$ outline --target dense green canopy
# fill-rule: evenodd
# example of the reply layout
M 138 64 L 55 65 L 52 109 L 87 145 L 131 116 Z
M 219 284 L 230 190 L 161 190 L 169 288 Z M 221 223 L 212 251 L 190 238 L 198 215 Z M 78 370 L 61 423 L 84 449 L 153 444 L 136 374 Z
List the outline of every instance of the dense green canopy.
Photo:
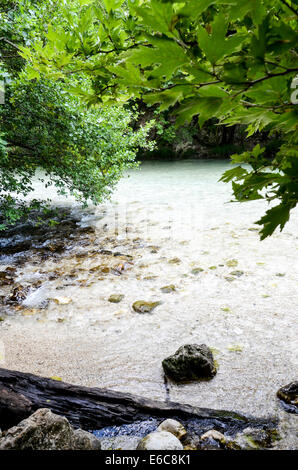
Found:
M 33 179 L 37 177 L 47 186 L 53 183 L 61 194 L 71 194 L 84 204 L 90 200 L 96 204 L 108 196 L 125 170 L 135 165 L 135 156 L 140 147 L 149 148 L 152 144 L 146 140 L 150 123 L 135 131 L 132 126 L 132 121 L 136 118 L 136 114 L 123 107 L 98 107 L 90 109 L 76 97 L 65 92 L 65 87 L 71 87 L 81 82 L 87 91 L 90 87 L 89 80 L 83 79 L 79 76 L 66 78 L 62 84 L 46 78 L 30 81 L 23 72 L 25 61 L 19 56 L 19 48 L 34 41 L 44 39 L 44 30 L 50 21 L 57 25 L 63 24 L 63 15 L 55 16 L 54 4 L 50 5 L 46 2 L 30 2 L 26 0 L 8 4 L 2 16 L 0 37 L 2 35 L 2 73 L 6 76 L 5 97 L 5 104 L 0 106 L 0 229 L 29 213 L 32 208 L 46 207 L 45 202 L 33 200 L 29 204 L 25 198 L 33 191 Z
M 132 97 L 140 98 L 150 105 L 159 103 L 161 111 L 175 106 L 178 126 L 198 114 L 200 126 L 210 118 L 217 118 L 219 124 L 233 125 L 246 124 L 248 136 L 264 129 L 280 137 L 280 145 L 273 158 L 265 158 L 260 145 L 246 153 L 232 157 L 233 163 L 248 163 L 252 169 L 240 166 L 234 167 L 223 175 L 223 182 L 232 180 L 235 198 L 240 202 L 260 198 L 277 202 L 258 223 L 263 226 L 261 233 L 262 239 L 271 234 L 278 225 L 282 229 L 298 199 L 297 107 L 291 100 L 291 84 L 298 71 L 297 38 L 297 2 L 286 0 L 187 0 L 179 2 L 171 0 L 77 0 L 64 0 L 61 7 L 65 24 L 59 27 L 49 24 L 46 40 L 37 42 L 34 48 L 23 49 L 23 56 L 28 61 L 27 74 L 32 79 L 44 74 L 50 78 L 63 79 L 73 73 L 83 73 L 92 80 L 92 90 L 87 91 L 78 86 L 70 90 L 90 105 L 98 103 L 109 104 L 124 102 Z
M 258 145 L 249 152 L 232 156 L 232 163 L 237 163 L 221 177 L 224 182 L 232 181 L 235 199 L 241 202 L 262 198 L 274 203 L 258 223 L 262 226 L 261 237 L 265 238 L 279 226 L 283 228 L 298 200 L 297 108 L 293 81 L 298 72 L 297 31 L 298 1 L 282 0 L 186 0 L 182 1 L 164 0 L 66 0 L 59 2 L 51 0 L 46 2 L 47 8 L 43 28 L 27 46 L 20 46 L 22 56 L 27 62 L 26 77 L 36 83 L 41 77 L 62 82 L 62 86 L 88 105 L 114 106 L 138 98 L 150 105 L 158 104 L 160 110 L 170 109 L 176 113 L 178 125 L 188 122 L 198 114 L 201 127 L 211 118 L 216 118 L 219 125 L 245 124 L 248 136 L 265 130 L 279 139 L 279 147 L 271 157 L 265 156 L 264 149 Z M 87 86 L 78 77 L 86 77 L 91 85 Z M 71 77 L 77 78 L 69 83 Z M 15 3 L 29 4 L 24 1 Z

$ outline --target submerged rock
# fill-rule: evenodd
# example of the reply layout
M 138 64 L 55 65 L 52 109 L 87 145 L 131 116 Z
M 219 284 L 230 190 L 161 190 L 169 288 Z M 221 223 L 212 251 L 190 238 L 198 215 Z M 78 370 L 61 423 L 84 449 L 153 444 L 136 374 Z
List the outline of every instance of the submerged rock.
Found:
M 162 293 L 170 293 L 176 291 L 176 289 L 175 285 L 171 284 L 172 285 L 165 286 L 160 289 Z
M 217 450 L 226 449 L 226 442 L 227 444 L 226 438 L 222 433 L 214 429 L 211 429 L 202 435 L 199 440 L 196 448 L 202 450 Z
M 158 278 L 158 276 L 153 275 L 149 275 L 147 276 L 146 276 L 142 279 L 148 281 L 154 280 Z
M 0 271 L 0 285 L 3 286 L 10 285 L 14 283 L 14 279 L 13 277 L 15 273 L 16 270 L 17 269 L 8 267 L 4 271 Z
M 108 301 L 112 303 L 119 303 L 123 300 L 124 296 L 125 295 L 119 294 L 113 294 L 109 297 Z
M 72 299 L 67 297 L 60 296 L 56 296 L 58 297 L 53 298 L 54 302 L 59 305 L 67 305 L 72 302 Z
M 194 440 L 192 444 L 197 450 L 261 450 L 271 448 L 275 440 L 280 439 L 276 429 L 255 428 L 248 427 L 243 430 L 232 437 L 224 434 L 215 429 L 210 430 L 201 435 L 198 441 Z
M 199 267 L 195 267 L 197 268 L 193 268 L 191 271 L 192 274 L 197 275 L 204 271 L 204 269 Z
M 209 347 L 204 344 L 199 345 L 195 344 L 185 345 L 177 350 L 174 355 L 170 356 L 162 361 L 163 368 L 166 375 L 176 381 L 198 380 L 204 378 L 212 378 L 216 373 L 216 369 L 212 352 Z
M 238 261 L 235 259 L 230 259 L 232 260 L 227 260 L 226 262 L 226 266 L 231 267 L 236 267 L 238 265 Z
M 294 411 L 298 412 L 298 381 L 294 381 L 280 388 L 277 392 L 277 397 L 282 400 L 286 404 L 291 406 L 291 410 Z
M 172 433 L 175 436 L 180 440 L 184 437 L 186 436 L 187 432 L 183 425 L 179 422 L 177 420 L 171 419 L 167 419 L 164 421 L 158 426 L 157 431 L 164 431 Z
M 147 247 L 152 251 L 149 251 L 153 254 L 159 253 L 158 252 L 160 249 L 160 247 L 151 245 L 152 246 Z
M 0 440 L 0 450 L 101 450 L 100 441 L 94 435 L 82 430 L 74 430 L 65 417 L 54 414 L 48 409 L 43 408 L 38 410 L 28 418 L 21 421 L 18 425 L 11 428 L 5 432 Z
M 16 267 L 10 266 L 8 266 L 5 270 L 5 272 L 10 274 L 13 275 L 15 274 L 17 270 Z
M 161 302 L 159 301 L 153 302 L 139 301 L 135 301 L 132 307 L 134 311 L 138 313 L 144 314 L 145 313 L 151 313 L 155 308 L 161 304 Z
M 276 430 L 257 429 L 249 428 L 245 428 L 242 433 L 238 433 L 233 441 L 230 442 L 230 445 L 234 445 L 237 449 L 244 450 L 259 450 L 272 447 L 273 443 L 280 438 Z
M 28 286 L 24 287 L 20 285 L 13 290 L 12 294 L 8 299 L 8 301 L 18 303 L 22 303 L 26 298 L 30 290 L 30 287 Z
M 171 264 L 179 264 L 181 263 L 181 259 L 177 257 L 174 258 L 169 260 L 168 262 Z
M 212 429 L 203 434 L 200 439 L 203 441 L 210 439 L 212 439 L 219 442 L 225 442 L 225 436 L 220 432 L 214 429 Z
M 230 275 L 238 277 L 241 277 L 244 273 L 244 272 L 240 270 L 237 270 L 230 272 Z
M 153 432 L 144 437 L 139 443 L 136 450 L 183 450 L 183 446 L 177 437 L 171 433 L 166 431 L 156 431 L 158 432 Z

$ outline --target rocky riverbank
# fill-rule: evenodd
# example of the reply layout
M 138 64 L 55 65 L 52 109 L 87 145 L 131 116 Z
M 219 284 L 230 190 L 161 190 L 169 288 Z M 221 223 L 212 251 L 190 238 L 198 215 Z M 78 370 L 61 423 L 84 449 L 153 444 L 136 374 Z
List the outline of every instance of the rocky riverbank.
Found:
M 282 448 L 297 448 L 297 417 L 286 412 L 276 397 L 276 390 L 296 379 L 296 338 L 295 334 L 297 285 L 297 264 L 293 263 L 297 221 L 294 217 L 283 233 L 260 243 L 254 222 L 263 209 L 259 202 L 246 206 L 224 204 L 230 195 L 216 182 L 224 168 L 208 173 L 209 164 L 185 163 L 172 167 L 146 167 L 121 183 L 113 201 L 95 210 L 84 211 L 77 207 L 60 206 L 57 218 L 51 226 L 35 228 L 25 225 L 1 236 L 0 294 L 1 298 L 0 351 L 2 367 L 33 373 L 83 385 L 105 387 L 161 400 L 168 400 L 216 409 L 223 408 L 262 417 L 270 415 L 279 416 L 282 440 L 274 444 Z M 212 381 L 177 383 L 169 379 L 165 387 L 162 362 L 184 344 L 208 344 L 219 367 Z M 137 301 L 137 308 L 154 304 L 154 309 L 140 314 L 133 307 Z
M 202 424 L 198 426 L 194 421 L 183 424 L 173 419 L 167 419 L 163 421 L 151 420 L 118 427 L 118 435 L 115 437 L 115 429 L 103 429 L 92 433 L 79 429 L 74 429 L 65 417 L 53 413 L 47 408 L 39 409 L 33 414 L 15 426 L 3 432 L 0 431 L 0 450 L 89 450 L 98 451 L 104 448 L 122 450 L 236 450 L 259 450 L 270 449 L 280 437 L 274 426 L 266 425 L 255 427 L 248 427 L 240 432 L 236 432 L 231 429 L 227 429 L 224 433 L 212 428 L 204 432 Z

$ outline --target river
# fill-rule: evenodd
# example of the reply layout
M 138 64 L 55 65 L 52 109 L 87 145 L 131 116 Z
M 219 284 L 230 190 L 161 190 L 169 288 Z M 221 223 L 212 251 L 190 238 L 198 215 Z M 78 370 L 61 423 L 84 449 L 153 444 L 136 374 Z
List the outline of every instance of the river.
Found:
M 286 441 L 278 445 L 282 448 L 297 448 L 297 416 L 286 413 L 276 398 L 278 387 L 297 379 L 297 314 L 298 306 L 297 283 L 298 279 L 297 244 L 298 212 L 294 213 L 284 230 L 261 242 L 254 222 L 267 210 L 264 201 L 231 204 L 231 186 L 218 182 L 221 173 L 230 166 L 226 161 L 188 160 L 180 162 L 146 162 L 137 170 L 133 170 L 122 179 L 109 202 L 84 210 L 72 200 L 52 195 L 57 206 L 69 208 L 79 227 L 88 229 L 73 241 L 65 236 L 66 249 L 62 254 L 40 258 L 36 249 L 21 263 L 17 264 L 17 255 L 6 253 L 0 257 L 1 267 L 16 266 L 15 283 L 34 287 L 20 306 L 3 308 L 3 320 L 0 325 L 1 366 L 48 376 L 57 376 L 69 382 L 124 391 L 162 400 L 169 398 L 173 401 L 211 408 L 232 410 L 257 416 L 279 416 Z M 218 373 L 211 381 L 178 385 L 170 382 L 168 393 L 165 388 L 161 360 L 175 352 L 182 344 L 204 343 L 211 347 L 218 365 Z M 162 302 L 151 314 L 139 314 L 133 311 L 132 304 L 139 300 Z M 125 297 L 117 304 L 108 301 L 111 294 L 120 294 Z M 36 196 L 45 195 L 44 189 L 36 184 Z M 160 288 L 172 285 L 172 292 L 164 293 Z M 0 287 L 4 297 L 11 287 Z

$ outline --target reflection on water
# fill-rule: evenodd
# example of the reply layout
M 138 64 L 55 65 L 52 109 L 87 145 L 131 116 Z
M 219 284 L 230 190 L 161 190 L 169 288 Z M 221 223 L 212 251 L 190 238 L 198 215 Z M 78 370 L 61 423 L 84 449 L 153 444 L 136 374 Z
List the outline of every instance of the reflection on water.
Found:
M 180 385 L 170 384 L 170 400 L 206 407 L 229 409 L 262 416 L 270 414 L 280 415 L 289 446 L 294 438 L 295 417 L 285 414 L 274 396 L 280 386 L 296 379 L 297 367 L 297 281 L 298 277 L 297 248 L 298 217 L 296 213 L 283 231 L 260 243 L 255 222 L 267 209 L 262 200 L 245 204 L 227 203 L 231 199 L 230 186 L 217 182 L 229 163 L 218 161 L 184 161 L 180 162 L 152 162 L 144 164 L 121 181 L 110 202 L 84 211 L 72 201 L 56 198 L 56 203 L 71 208 L 71 215 L 64 217 L 65 229 L 53 238 L 49 230 L 34 242 L 34 232 L 12 235 L 10 245 L 26 242 L 25 254 L 2 250 L 2 270 L 15 266 L 18 271 L 6 277 L 7 283 L 1 286 L 3 320 L 0 327 L 1 336 L 5 346 L 6 366 L 49 376 L 60 376 L 66 381 L 130 392 L 158 399 L 166 399 L 161 360 L 185 343 L 205 343 L 212 348 L 220 369 L 213 381 Z M 136 314 L 131 307 L 136 300 L 163 302 L 150 314 Z M 29 288 L 21 301 L 10 300 L 16 285 Z M 112 294 L 125 295 L 118 304 L 107 301 Z M 166 293 L 160 289 L 170 284 L 175 288 Z M 37 187 L 37 196 L 45 191 Z

